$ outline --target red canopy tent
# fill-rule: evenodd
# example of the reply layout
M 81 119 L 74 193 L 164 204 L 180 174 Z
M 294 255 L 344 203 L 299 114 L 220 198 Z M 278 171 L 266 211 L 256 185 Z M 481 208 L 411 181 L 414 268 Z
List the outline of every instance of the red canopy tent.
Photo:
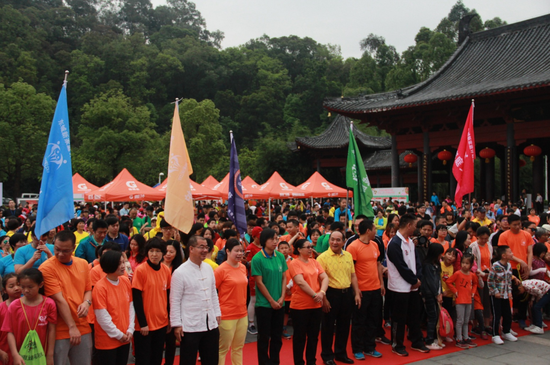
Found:
M 79 173 L 75 173 L 72 178 L 73 186 L 73 192 L 74 200 L 83 200 L 86 194 L 93 190 L 99 189 L 100 188 L 92 184 L 82 177 Z
M 209 175 L 202 183 L 201 185 L 206 187 L 210 189 L 213 189 L 213 187 L 220 183 L 211 175 Z
M 280 198 L 301 197 L 305 197 L 305 194 L 303 192 L 299 192 L 296 187 L 288 183 L 282 178 L 278 172 L 274 172 L 267 182 L 260 186 L 260 190 L 267 193 L 269 198 Z
M 330 197 L 346 197 L 346 189 L 341 188 L 329 182 L 318 172 L 314 172 L 308 180 L 296 188 L 299 191 L 305 193 L 305 197 L 319 198 Z M 349 197 L 353 196 L 352 191 L 349 191 Z
M 189 179 L 190 183 L 190 186 L 193 198 L 193 199 L 197 200 L 214 199 L 218 199 L 222 196 L 220 193 L 201 185 Z M 162 184 L 156 187 L 155 189 L 161 192 L 166 195 L 167 179 L 165 179 Z
M 245 199 L 268 199 L 269 197 L 267 193 L 260 190 L 260 184 L 256 183 L 253 179 L 247 176 L 242 181 L 243 195 Z
M 91 191 L 85 195 L 85 201 L 132 201 L 155 200 L 161 200 L 164 198 L 164 194 L 153 188 L 140 182 L 132 176 L 125 167 L 117 176 L 114 180 L 100 188 Z

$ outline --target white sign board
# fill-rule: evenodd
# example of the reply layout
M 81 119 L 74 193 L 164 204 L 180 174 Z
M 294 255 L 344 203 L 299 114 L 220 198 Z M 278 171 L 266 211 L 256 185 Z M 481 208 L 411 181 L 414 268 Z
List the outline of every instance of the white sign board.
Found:
M 393 201 L 402 201 L 409 202 L 409 189 L 405 187 L 397 187 L 393 188 L 373 188 L 373 201 L 377 201 L 382 202 L 389 199 L 391 197 Z

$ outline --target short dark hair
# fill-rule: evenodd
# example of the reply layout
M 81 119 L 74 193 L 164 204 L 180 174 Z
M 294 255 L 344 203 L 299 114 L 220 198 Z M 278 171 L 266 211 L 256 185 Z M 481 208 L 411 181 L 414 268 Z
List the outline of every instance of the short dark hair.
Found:
M 121 222 L 119 220 L 115 215 L 109 214 L 105 219 L 105 221 L 109 227 L 110 226 L 114 225 Z
M 235 237 L 239 235 L 238 234 L 235 230 L 231 229 L 228 229 L 223 232 L 223 238 L 227 240 L 228 239 L 231 237 Z
M 265 228 L 260 234 L 260 243 L 262 247 L 265 247 L 267 240 L 274 238 L 277 234 L 275 230 L 269 228 Z
M 27 236 L 26 238 L 25 234 L 19 233 L 14 233 L 9 239 L 9 243 L 12 248 L 13 249 L 14 249 L 17 243 L 21 241 L 23 241 L 27 242 Z
M 338 230 L 342 230 L 344 229 L 344 225 L 343 223 L 338 221 L 339 222 L 333 222 L 330 226 L 330 230 L 333 231 Z
M 489 228 L 485 226 L 482 226 L 477 229 L 476 234 L 479 238 L 480 235 L 489 235 L 489 237 L 491 233 Z
M 547 253 L 548 251 L 548 249 L 544 243 L 540 242 L 538 243 L 536 243 L 533 247 L 533 256 L 540 257 L 541 254 L 543 253 Z
M 294 247 L 293 254 L 296 255 L 300 255 L 299 249 L 303 248 L 304 244 L 308 243 L 310 242 L 305 239 L 299 239 L 294 243 Z
M 359 224 L 358 229 L 360 235 L 364 234 L 368 231 L 366 230 L 373 230 L 374 226 L 373 222 L 371 220 L 367 219 L 365 219 Z
M 292 223 L 294 227 L 299 227 L 300 222 L 299 224 L 298 220 L 294 219 L 289 219 L 291 220 L 287 220 L 287 224 L 290 223 Z
M 110 250 L 103 253 L 99 259 L 101 268 L 106 274 L 111 274 L 117 271 L 120 264 L 120 258 L 122 257 L 122 253 L 120 251 Z
M 507 249 L 510 249 L 510 247 L 506 245 L 499 245 L 501 246 L 497 246 L 496 251 L 496 259 L 498 260 L 502 259 L 502 257 L 506 252 Z
M 521 221 L 521 217 L 515 214 L 512 214 L 508 216 L 508 223 L 511 223 L 517 221 Z
M 103 228 L 107 229 L 108 227 L 108 226 L 105 220 L 99 219 L 98 219 L 94 221 L 92 226 L 92 230 L 95 231 L 98 229 Z
M 76 237 L 73 232 L 65 230 L 57 233 L 54 239 L 54 242 L 57 241 L 63 242 L 70 241 L 72 242 L 72 246 L 75 246 L 76 242 Z
M 363 214 L 359 214 L 354 217 L 354 221 L 357 221 L 359 219 L 367 219 L 369 218 L 365 215 Z
M 401 216 L 399 223 L 399 228 L 405 228 L 408 224 L 413 222 L 416 221 L 417 218 L 412 214 L 405 214 Z
M 231 239 L 228 239 L 225 245 L 225 249 L 227 252 L 231 252 L 234 247 L 241 245 L 241 244 L 238 239 L 233 238 L 229 238 Z
M 425 220 L 420 220 L 418 224 L 417 223 L 417 228 L 421 229 L 425 226 L 429 226 L 433 228 L 433 225 L 431 221 Z
M 290 249 L 290 245 L 289 242 L 285 241 L 280 241 L 278 245 L 279 248 L 281 245 L 287 245 Z
M 96 257 L 100 257 L 105 252 L 110 250 L 117 251 L 121 251 L 121 247 L 120 246 L 117 242 L 112 241 L 108 241 L 103 244 L 104 245 L 97 246 L 96 251 Z
M 147 242 L 145 249 L 146 253 L 147 253 L 152 249 L 159 249 L 162 253 L 164 256 L 166 253 L 166 243 L 161 239 L 157 237 L 153 237 L 148 241 Z M 193 236 L 192 238 L 195 237 L 199 237 L 197 236 Z M 191 240 L 190 238 L 189 243 Z
M 187 244 L 189 248 L 190 247 L 196 247 L 198 243 L 199 240 L 205 240 L 207 243 L 207 241 L 208 240 L 201 236 L 194 235 L 190 237 Z

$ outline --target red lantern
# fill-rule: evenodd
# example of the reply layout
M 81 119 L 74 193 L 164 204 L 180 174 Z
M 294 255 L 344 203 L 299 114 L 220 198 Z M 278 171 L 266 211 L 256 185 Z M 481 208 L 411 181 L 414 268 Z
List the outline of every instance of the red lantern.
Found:
M 495 151 L 492 149 L 488 147 L 485 147 L 487 148 L 481 150 L 479 154 L 480 157 L 485 159 L 485 162 L 488 163 L 491 161 L 489 160 L 495 156 Z
M 408 163 L 410 168 L 411 166 L 412 168 L 412 164 L 416 162 L 418 158 L 417 157 L 415 154 L 411 153 L 408 154 L 404 156 L 404 161 Z
M 532 144 L 524 149 L 524 154 L 527 156 L 529 156 L 531 161 L 534 161 L 536 156 L 540 155 L 542 152 L 541 148 Z
M 525 166 L 526 165 L 526 161 L 520 158 L 519 161 L 519 166 L 520 168 Z
M 453 157 L 452 153 L 444 149 L 444 150 L 438 153 L 438 158 L 443 161 L 443 164 L 446 165 L 447 163 L 447 161 L 451 160 Z

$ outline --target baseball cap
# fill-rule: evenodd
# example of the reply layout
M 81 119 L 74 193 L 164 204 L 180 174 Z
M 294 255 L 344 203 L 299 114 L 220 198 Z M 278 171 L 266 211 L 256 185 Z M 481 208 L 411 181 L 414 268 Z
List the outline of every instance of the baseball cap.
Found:
M 261 227 L 257 226 L 255 227 L 254 227 L 252 231 L 251 236 L 255 238 L 255 237 L 259 237 L 261 233 L 264 230 Z

